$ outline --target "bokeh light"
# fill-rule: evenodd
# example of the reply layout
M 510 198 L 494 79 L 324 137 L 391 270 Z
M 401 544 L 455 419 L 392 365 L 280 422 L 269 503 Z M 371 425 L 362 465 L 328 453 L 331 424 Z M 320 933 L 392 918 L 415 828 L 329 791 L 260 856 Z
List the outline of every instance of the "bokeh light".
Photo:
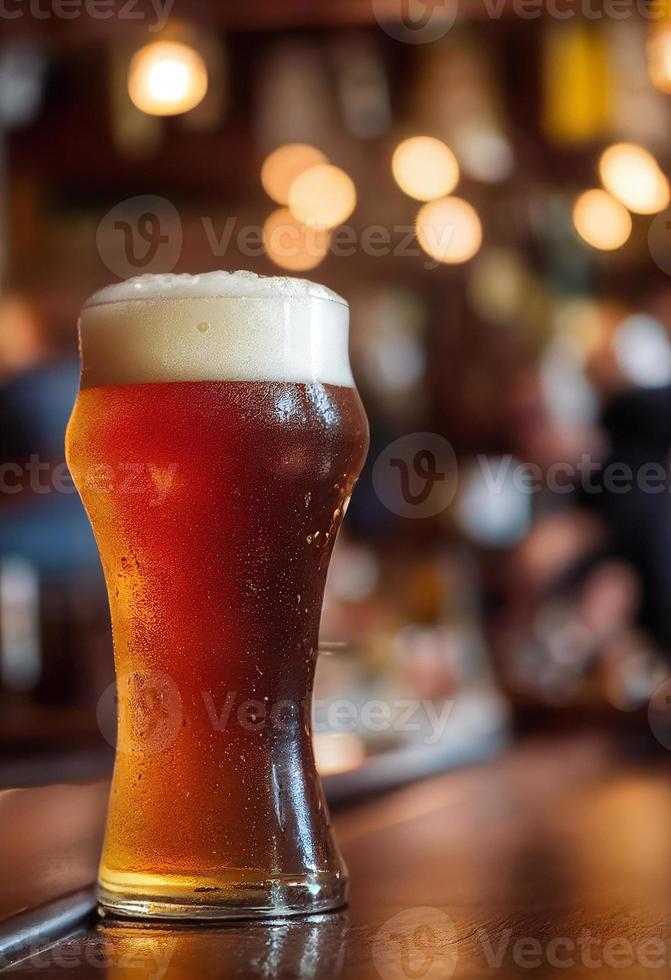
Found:
M 313 747 L 317 769 L 322 776 L 346 772 L 356 768 L 365 761 L 365 748 L 362 740 L 358 734 L 346 732 L 316 732 L 313 737 Z
M 647 48 L 648 71 L 650 79 L 657 89 L 667 94 L 671 93 L 671 23 L 667 17 L 659 22 L 650 25 L 650 33 Z
M 392 169 L 394 177 L 401 190 L 411 197 L 423 201 L 431 201 L 448 195 L 456 187 L 460 175 L 458 162 L 451 150 L 441 141 L 432 137 L 412 137 L 402 142 L 395 150 L 392 160 Z
M 419 211 L 416 221 L 416 231 L 418 240 L 423 250 L 438 262 L 449 264 L 459 264 L 467 261 L 476 254 L 482 244 L 482 226 L 476 210 L 467 202 L 457 197 L 450 197 L 425 204 Z
M 340 225 L 350 217 L 356 206 L 357 198 L 355 185 L 349 176 L 340 168 L 328 164 L 313 167 L 302 173 L 292 184 L 289 195 L 289 208 L 294 217 L 302 223 L 314 228 L 329 229 Z
M 632 228 L 631 218 L 626 208 L 606 191 L 599 189 L 592 189 L 582 193 L 575 202 L 573 210 L 573 221 L 575 229 L 582 239 L 596 249 L 610 251 L 621 247 L 629 238 Z
M 273 151 L 264 161 L 261 171 L 261 182 L 265 191 L 272 200 L 281 205 L 287 205 L 289 201 L 289 194 L 291 186 L 298 177 L 307 170 L 313 167 L 328 163 L 327 157 L 316 147 L 306 144 L 293 143 L 284 145 Z
M 190 46 L 179 42 L 157 41 L 143 47 L 132 57 L 128 77 L 128 90 L 130 98 L 137 108 L 151 115 L 175 115 L 187 112 L 199 104 L 207 94 L 208 76 L 206 64 L 200 53 Z
M 653 156 L 645 149 L 634 144 L 619 143 L 607 148 L 600 158 L 599 167 L 600 178 L 605 188 L 631 211 L 641 214 L 657 213 L 669 205 L 669 184 Z
M 298 221 L 287 208 L 279 208 L 268 217 L 263 227 L 263 241 L 267 254 L 275 264 L 288 271 L 300 272 L 312 269 L 321 263 L 329 251 L 331 236 L 329 231 L 321 229 L 311 228 Z
M 516 482 L 515 475 L 519 462 L 514 459 L 488 457 L 484 466 L 482 460 L 465 465 L 460 476 L 460 486 L 455 514 L 458 525 L 474 541 L 488 548 L 508 547 L 520 541 L 528 531 L 531 523 L 531 509 L 532 495 Z M 495 475 L 497 490 L 492 493 L 491 476 Z
M 520 316 L 530 287 L 530 279 L 527 267 L 520 255 L 510 248 L 491 247 L 482 251 L 474 263 L 470 273 L 467 285 L 467 291 L 470 304 L 477 314 L 493 322 L 508 323 Z
M 671 383 L 671 342 L 668 334 L 662 323 L 654 317 L 641 313 L 637 313 L 627 317 L 617 325 L 613 338 L 615 351 L 618 363 L 623 373 L 629 380 L 642 387 L 662 387 Z

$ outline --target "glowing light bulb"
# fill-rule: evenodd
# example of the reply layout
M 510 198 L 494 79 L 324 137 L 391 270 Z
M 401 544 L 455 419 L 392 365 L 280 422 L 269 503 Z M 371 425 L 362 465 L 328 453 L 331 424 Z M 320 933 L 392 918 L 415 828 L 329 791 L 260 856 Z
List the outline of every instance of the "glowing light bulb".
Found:
M 396 148 L 392 160 L 392 172 L 399 187 L 409 196 L 422 201 L 431 201 L 448 195 L 456 187 L 460 175 L 458 162 L 451 150 L 440 140 L 430 137 L 411 137 L 403 142 Z
M 357 200 L 355 185 L 349 176 L 339 168 L 329 164 L 312 167 L 304 172 L 292 183 L 289 194 L 289 207 L 292 214 L 301 223 L 314 228 L 329 229 L 341 224 L 347 220 L 355 209 Z
M 669 203 L 669 184 L 653 156 L 645 149 L 634 144 L 619 143 L 607 148 L 600 158 L 599 171 L 602 183 L 607 190 L 631 211 L 641 214 L 653 214 L 665 209 Z
M 298 272 L 313 269 L 321 263 L 329 251 L 331 236 L 329 231 L 321 229 L 311 228 L 298 221 L 287 208 L 279 208 L 266 219 L 263 230 L 263 242 L 268 255 L 274 263 L 286 270 Z
M 186 44 L 175 42 L 157 41 L 143 47 L 132 57 L 128 77 L 128 92 L 133 103 L 145 113 L 160 116 L 181 114 L 189 111 L 199 104 L 207 93 L 208 79 L 206 64 L 198 51 Z
M 328 163 L 327 157 L 319 150 L 311 145 L 303 144 L 287 144 L 276 149 L 267 157 L 262 166 L 261 173 L 261 182 L 264 189 L 271 199 L 282 205 L 287 205 L 289 201 L 289 192 L 292 185 L 297 178 L 307 170 L 313 167 Z
M 416 221 L 416 232 L 419 243 L 424 251 L 437 261 L 446 264 L 458 264 L 466 262 L 476 254 L 482 244 L 482 226 L 476 210 L 467 202 L 457 197 L 447 197 L 424 205 L 419 211 Z
M 621 247 L 628 239 L 631 233 L 632 225 L 631 218 L 626 208 L 606 191 L 599 189 L 591 189 L 581 194 L 575 202 L 573 210 L 573 221 L 575 229 L 582 239 L 596 249 L 610 251 Z

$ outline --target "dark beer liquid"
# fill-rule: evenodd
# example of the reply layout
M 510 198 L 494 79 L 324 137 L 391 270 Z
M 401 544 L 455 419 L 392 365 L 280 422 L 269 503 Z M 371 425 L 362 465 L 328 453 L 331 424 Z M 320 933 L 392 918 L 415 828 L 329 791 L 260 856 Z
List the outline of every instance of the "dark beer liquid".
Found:
M 331 549 L 368 446 L 367 422 L 355 389 L 324 384 L 228 381 L 163 383 L 90 388 L 81 391 L 68 432 L 68 459 L 97 538 L 109 593 L 115 647 L 119 725 L 117 757 L 100 879 L 103 888 L 119 895 L 215 904 L 219 899 L 246 902 L 245 883 L 253 890 L 266 880 L 302 881 L 316 893 L 321 881 L 343 873 L 333 842 L 311 750 L 309 692 L 312 686 L 324 585 Z

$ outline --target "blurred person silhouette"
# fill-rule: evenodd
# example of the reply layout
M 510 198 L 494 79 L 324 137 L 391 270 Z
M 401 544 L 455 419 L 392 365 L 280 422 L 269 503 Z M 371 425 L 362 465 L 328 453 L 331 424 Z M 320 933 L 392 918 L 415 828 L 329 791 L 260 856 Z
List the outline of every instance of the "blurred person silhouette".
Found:
M 620 686 L 619 694 L 608 698 L 631 707 L 646 701 L 661 665 L 660 656 L 671 662 L 671 489 L 667 465 L 671 443 L 671 387 L 633 387 L 613 362 L 604 383 L 598 385 L 603 409 L 593 426 L 574 426 L 562 435 L 543 402 L 538 384 L 527 384 L 513 393 L 509 403 L 515 455 L 521 460 L 537 463 L 546 476 L 553 463 L 566 464 L 558 494 L 547 488 L 534 496 L 534 518 L 530 530 L 511 555 L 505 614 L 499 630 L 508 637 L 503 647 L 519 649 L 527 684 L 551 700 L 577 699 L 586 679 L 602 669 L 617 675 L 606 687 Z
M 609 450 L 603 464 L 596 472 L 590 486 L 581 493 L 581 504 L 601 519 L 607 531 L 606 550 L 610 556 L 624 560 L 636 570 L 641 588 L 638 622 L 653 636 L 663 651 L 667 660 L 671 662 L 671 482 L 669 478 L 669 451 L 671 447 L 671 385 L 657 388 L 630 388 L 614 395 L 603 414 L 602 427 L 609 443 Z

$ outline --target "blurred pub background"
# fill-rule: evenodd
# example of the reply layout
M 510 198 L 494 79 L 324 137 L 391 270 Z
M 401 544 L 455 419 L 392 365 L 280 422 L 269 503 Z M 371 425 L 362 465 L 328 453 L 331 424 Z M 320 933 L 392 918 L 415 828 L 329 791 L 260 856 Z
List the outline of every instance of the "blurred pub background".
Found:
M 95 545 L 64 465 L 63 434 L 78 382 L 76 320 L 81 303 L 94 289 L 134 274 L 246 268 L 266 275 L 295 274 L 326 283 L 350 300 L 352 365 L 371 423 L 371 454 L 333 559 L 324 612 L 315 722 L 321 771 L 361 787 L 484 757 L 521 731 L 593 726 L 649 735 L 648 705 L 671 671 L 671 503 L 667 457 L 671 439 L 671 238 L 671 9 L 667 1 L 545 0 L 236 0 L 167 4 L 97 0 L 5 0 L 0 17 L 0 779 L 4 783 L 104 772 L 112 757 L 113 669 L 107 608 Z M 373 717 L 363 709 L 372 703 L 390 706 Z

